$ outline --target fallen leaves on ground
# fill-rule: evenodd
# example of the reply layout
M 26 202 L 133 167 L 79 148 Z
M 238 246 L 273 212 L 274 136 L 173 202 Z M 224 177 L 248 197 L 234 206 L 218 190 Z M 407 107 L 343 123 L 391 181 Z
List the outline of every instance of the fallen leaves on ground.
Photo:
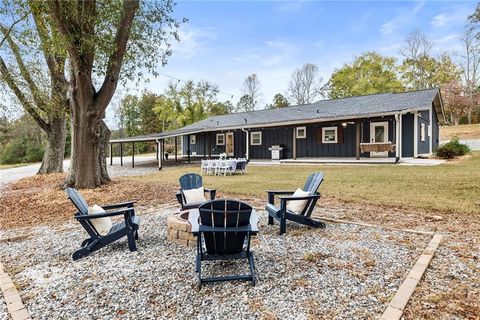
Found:
M 0 228 L 9 228 L 28 227 L 43 224 L 60 224 L 69 219 L 73 219 L 73 215 L 76 211 L 73 205 L 68 199 L 64 190 L 60 187 L 65 177 L 63 173 L 56 174 L 38 175 L 22 179 L 3 188 L 0 197 Z M 147 184 L 119 179 L 95 189 L 79 190 L 90 205 L 97 204 L 101 205 L 122 202 L 130 200 L 137 200 L 136 206 L 145 206 L 158 205 L 175 201 L 176 186 L 166 184 L 161 182 Z

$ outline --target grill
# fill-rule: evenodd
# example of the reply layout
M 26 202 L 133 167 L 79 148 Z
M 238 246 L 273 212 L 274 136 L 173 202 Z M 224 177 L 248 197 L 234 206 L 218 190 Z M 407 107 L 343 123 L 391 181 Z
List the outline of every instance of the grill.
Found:
M 282 146 L 278 145 L 272 145 L 269 149 L 271 152 L 271 159 L 274 160 L 279 160 L 283 158 L 283 152 L 284 148 Z

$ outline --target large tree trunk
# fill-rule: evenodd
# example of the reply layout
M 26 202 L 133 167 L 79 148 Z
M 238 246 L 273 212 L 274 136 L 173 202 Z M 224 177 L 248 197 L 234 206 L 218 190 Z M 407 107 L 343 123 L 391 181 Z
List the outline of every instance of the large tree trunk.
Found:
M 65 181 L 65 186 L 71 186 L 79 189 L 97 187 L 111 181 L 107 171 L 106 152 L 111 134 L 109 129 L 103 121 L 89 118 L 92 122 L 89 123 L 75 120 L 79 118 L 72 116 L 72 134 L 71 157 L 71 161 L 68 175 Z M 99 128 L 99 132 L 95 133 L 91 128 Z
M 45 131 L 47 140 L 45 151 L 43 157 L 41 166 L 37 174 L 41 174 L 56 173 L 63 172 L 63 163 L 65 150 L 66 136 L 66 118 L 63 113 L 60 117 L 56 117 L 50 121 L 50 129 L 47 131 Z

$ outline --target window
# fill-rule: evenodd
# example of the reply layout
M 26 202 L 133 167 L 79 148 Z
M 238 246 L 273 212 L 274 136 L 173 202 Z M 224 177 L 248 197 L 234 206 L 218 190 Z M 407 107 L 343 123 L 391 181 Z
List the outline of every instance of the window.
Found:
M 305 139 L 306 137 L 306 127 L 297 127 L 296 130 L 296 138 L 299 139 Z
M 262 143 L 262 132 L 251 132 L 251 145 L 261 145 Z
M 425 142 L 426 132 L 426 127 L 424 123 L 421 123 L 420 138 L 421 141 L 424 142 Z
M 196 144 L 196 136 L 194 135 L 190 135 L 190 144 Z
M 217 134 L 216 135 L 216 145 L 225 145 L 225 134 L 221 133 Z
M 322 143 L 337 143 L 337 127 L 323 127 L 322 130 Z

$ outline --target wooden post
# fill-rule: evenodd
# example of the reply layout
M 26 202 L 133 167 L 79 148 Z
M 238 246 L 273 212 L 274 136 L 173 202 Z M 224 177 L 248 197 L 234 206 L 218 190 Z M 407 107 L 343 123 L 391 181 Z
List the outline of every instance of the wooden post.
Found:
M 203 157 L 205 160 L 207 156 L 206 152 L 207 154 L 206 150 L 207 142 L 206 140 L 207 134 L 205 133 L 202 134 L 203 140 Z
M 114 144 L 110 143 L 110 165 L 113 165 L 113 145 Z
M 187 135 L 187 161 L 189 165 L 190 163 L 190 135 Z
M 211 157 L 212 145 L 211 147 L 212 135 L 210 131 L 208 134 L 208 151 L 209 159 L 211 159 Z
M 165 139 L 160 140 L 162 141 L 162 152 L 161 156 L 163 160 L 164 158 L 166 161 L 165 154 Z
M 158 158 L 158 170 L 161 170 L 162 168 L 162 158 L 160 155 Z M 161 154 L 161 151 L 162 153 L 160 142 L 157 140 L 156 139 L 157 148 Z
M 120 146 L 120 163 L 122 167 L 123 165 L 123 144 L 121 141 Z
M 292 151 L 293 149 L 293 154 L 292 156 L 293 160 L 296 160 L 296 127 L 293 127 L 293 146 Z
M 358 119 L 355 124 L 356 126 L 356 148 L 355 146 L 356 154 L 356 160 L 360 160 L 360 156 L 361 152 L 360 148 L 361 138 L 361 131 L 360 122 Z
M 134 163 L 135 147 L 134 142 L 132 142 L 132 168 L 134 168 Z
M 156 142 L 155 146 L 156 152 L 156 158 L 158 161 L 159 156 L 159 152 L 158 145 Z
M 178 141 L 178 137 L 176 136 L 174 137 L 175 141 L 175 163 L 177 163 L 178 148 L 177 145 Z

